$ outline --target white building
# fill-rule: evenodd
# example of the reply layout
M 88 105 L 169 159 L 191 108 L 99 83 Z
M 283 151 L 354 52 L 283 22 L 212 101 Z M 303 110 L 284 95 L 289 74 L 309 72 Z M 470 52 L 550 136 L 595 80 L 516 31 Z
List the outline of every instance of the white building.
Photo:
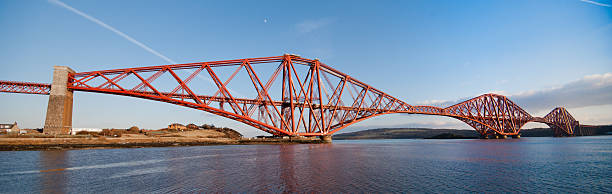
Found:
M 102 129 L 98 128 L 72 128 L 71 132 L 69 133 L 72 135 L 76 135 L 76 133 L 81 131 L 94 132 L 102 132 Z
M 18 126 L 17 127 L 17 122 L 16 122 L 12 124 L 0 124 L 0 131 L 6 132 L 9 133 L 19 133 L 20 130 Z

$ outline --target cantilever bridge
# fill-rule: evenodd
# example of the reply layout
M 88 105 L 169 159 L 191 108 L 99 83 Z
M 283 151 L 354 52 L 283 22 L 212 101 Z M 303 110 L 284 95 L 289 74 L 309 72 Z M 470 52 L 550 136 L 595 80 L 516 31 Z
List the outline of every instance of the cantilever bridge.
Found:
M 445 108 L 429 106 L 413 106 L 324 64 L 317 60 L 303 58 L 296 55 L 281 56 L 154 66 L 84 72 L 77 73 L 66 67 L 55 67 L 53 84 L 0 81 L 0 92 L 4 92 L 51 95 L 50 98 L 45 129 L 57 126 L 57 122 L 65 121 L 61 127 L 71 128 L 72 92 L 77 91 L 101 93 L 134 97 L 174 104 L 204 111 L 241 122 L 274 135 L 325 136 L 330 135 L 350 125 L 375 116 L 397 113 L 437 115 L 455 118 L 468 124 L 484 137 L 491 136 L 518 136 L 522 126 L 529 122 L 539 122 L 547 124 L 555 131 L 555 136 L 572 136 L 579 123 L 563 108 L 556 108 L 544 117 L 536 117 L 532 116 L 505 96 L 494 94 L 485 94 Z M 59 114 L 60 119 L 51 114 Z

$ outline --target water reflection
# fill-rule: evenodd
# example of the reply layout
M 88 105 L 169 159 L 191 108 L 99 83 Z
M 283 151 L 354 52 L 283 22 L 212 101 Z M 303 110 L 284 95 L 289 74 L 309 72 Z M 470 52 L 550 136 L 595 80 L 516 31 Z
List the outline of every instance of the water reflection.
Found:
M 146 193 L 217 192 L 226 193 L 256 192 L 260 193 L 317 192 L 341 193 L 370 192 L 460 193 L 467 192 L 519 192 L 532 193 L 545 192 L 612 193 L 612 188 L 608 183 L 612 182 L 612 137 L 592 138 L 526 138 L 514 141 L 456 140 L 387 140 L 365 141 L 337 141 L 332 144 L 312 145 L 260 145 L 181 147 L 163 148 L 98 150 L 27 152 L 16 154 L 0 152 L 0 164 L 17 164 L 0 166 L 0 193 L 89 193 L 129 192 Z
M 66 188 L 67 178 L 64 170 L 68 167 L 68 152 L 60 150 L 58 151 L 40 151 L 39 157 L 40 175 L 40 184 L 42 187 L 42 193 L 66 193 L 65 188 Z
M 308 153 L 304 154 L 309 156 L 304 158 L 305 162 L 306 160 L 306 165 L 305 169 L 312 169 L 305 173 L 304 180 L 309 181 L 315 192 L 316 191 L 323 192 L 322 187 L 325 187 L 330 181 L 329 176 L 325 176 L 325 172 L 334 173 L 333 170 L 337 168 L 333 168 L 334 163 L 331 162 L 334 158 L 330 151 L 332 144 L 322 144 L 318 145 L 308 145 L 306 152 Z
M 225 190 L 227 185 L 225 168 L 237 168 L 235 167 L 227 164 L 223 161 L 224 159 L 223 155 L 219 154 L 215 154 L 212 158 L 212 166 L 213 170 L 209 173 L 215 175 L 210 177 L 213 181 L 214 189 L 218 190 L 216 191 L 221 191 Z
M 250 170 L 248 175 L 254 183 L 253 187 L 257 193 L 263 193 L 272 191 L 277 190 L 278 184 L 275 182 L 277 179 L 274 175 L 278 169 L 274 167 L 278 164 L 274 164 L 274 160 L 279 161 L 275 158 L 271 158 L 276 154 L 272 154 L 270 148 L 267 146 L 254 146 L 254 155 L 251 159 L 254 163 L 254 167 Z
M 283 186 L 282 191 L 285 192 L 293 193 L 297 192 L 295 169 L 297 165 L 295 161 L 295 145 L 280 145 L 279 148 L 280 151 L 279 156 L 280 166 L 279 164 L 280 172 L 280 177 Z

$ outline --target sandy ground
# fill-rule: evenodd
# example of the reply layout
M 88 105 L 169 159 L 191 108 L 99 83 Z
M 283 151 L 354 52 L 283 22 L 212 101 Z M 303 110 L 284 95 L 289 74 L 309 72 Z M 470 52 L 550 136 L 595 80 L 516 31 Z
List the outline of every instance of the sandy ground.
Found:
M 158 142 L 184 142 L 215 141 L 221 142 L 228 141 L 232 141 L 232 139 L 224 138 L 225 134 L 216 131 L 208 130 L 198 130 L 196 131 L 191 131 L 168 133 L 152 136 L 147 136 L 143 134 L 123 134 L 122 137 L 86 137 L 64 138 L 0 138 L 0 145 L 22 145 L 59 144 L 106 144 L 129 143 Z

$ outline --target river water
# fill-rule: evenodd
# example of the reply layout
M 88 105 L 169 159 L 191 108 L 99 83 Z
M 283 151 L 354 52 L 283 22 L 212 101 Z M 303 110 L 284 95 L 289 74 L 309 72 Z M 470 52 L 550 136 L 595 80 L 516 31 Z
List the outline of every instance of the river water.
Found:
M 61 192 L 74 193 L 143 192 L 328 192 L 336 193 L 373 192 L 433 192 L 440 193 L 473 192 L 522 192 L 545 193 L 573 192 L 588 193 L 612 193 L 612 136 L 596 136 L 590 137 L 556 138 L 530 138 L 498 140 L 336 140 L 333 144 L 269 145 L 238 145 L 121 149 L 0 152 L 0 193 Z

